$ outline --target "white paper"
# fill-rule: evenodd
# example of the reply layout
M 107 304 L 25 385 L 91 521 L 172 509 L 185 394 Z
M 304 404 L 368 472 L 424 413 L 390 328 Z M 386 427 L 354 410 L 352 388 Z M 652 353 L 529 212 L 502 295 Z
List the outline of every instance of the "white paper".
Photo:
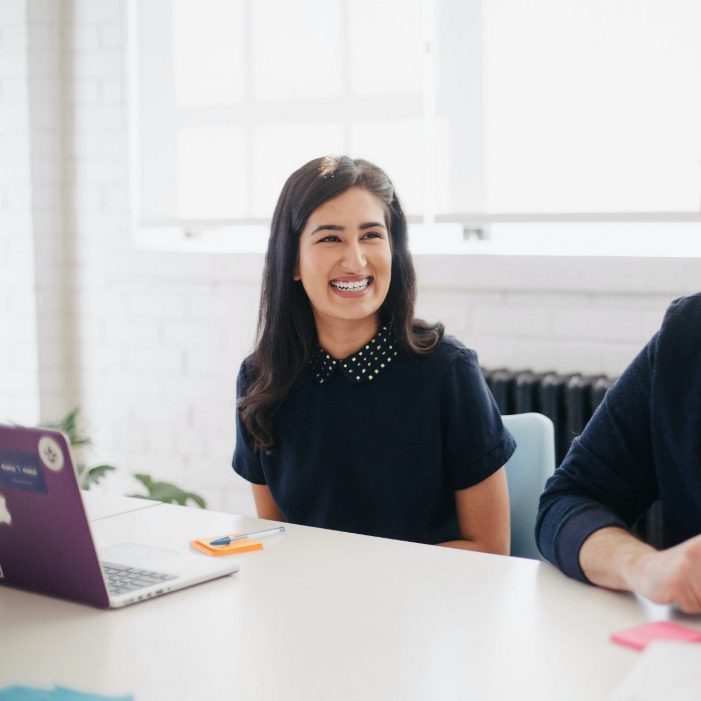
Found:
M 699 701 L 701 697 L 701 643 L 687 643 L 661 640 L 652 642 L 639 655 L 637 662 L 612 695 L 609 701 Z

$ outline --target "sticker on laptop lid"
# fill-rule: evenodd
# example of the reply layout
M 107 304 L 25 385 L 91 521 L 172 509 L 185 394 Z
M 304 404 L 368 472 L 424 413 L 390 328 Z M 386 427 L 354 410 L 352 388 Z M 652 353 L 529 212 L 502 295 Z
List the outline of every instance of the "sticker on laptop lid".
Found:
M 0 461 L 0 486 L 6 489 L 13 489 L 38 493 L 47 493 L 44 472 L 39 461 L 37 454 L 16 453 L 3 457 Z
M 45 466 L 53 471 L 57 471 L 61 470 L 64 464 L 64 458 L 62 449 L 56 441 L 51 436 L 42 436 L 38 443 L 38 451 L 42 462 Z
M 0 525 L 5 524 L 10 525 L 12 521 L 12 516 L 7 507 L 6 500 L 4 496 L 0 493 Z

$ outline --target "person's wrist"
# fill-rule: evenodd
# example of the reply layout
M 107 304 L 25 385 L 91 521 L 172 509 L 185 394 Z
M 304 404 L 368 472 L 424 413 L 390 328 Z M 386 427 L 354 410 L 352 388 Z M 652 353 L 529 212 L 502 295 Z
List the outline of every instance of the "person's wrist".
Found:
M 644 587 L 644 582 L 646 579 L 646 573 L 654 559 L 657 551 L 649 545 L 640 542 L 630 549 L 622 555 L 620 573 L 626 588 L 632 591 L 641 591 Z

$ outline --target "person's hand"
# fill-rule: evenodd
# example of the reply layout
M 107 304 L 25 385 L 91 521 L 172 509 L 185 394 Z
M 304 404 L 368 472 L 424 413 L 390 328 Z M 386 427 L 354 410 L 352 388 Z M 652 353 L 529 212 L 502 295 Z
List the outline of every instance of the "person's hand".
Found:
M 639 554 L 630 560 L 626 567 L 624 576 L 630 589 L 641 594 L 655 603 L 675 605 L 684 612 L 689 614 L 701 612 L 701 534 L 678 545 L 662 551 L 650 551 Z

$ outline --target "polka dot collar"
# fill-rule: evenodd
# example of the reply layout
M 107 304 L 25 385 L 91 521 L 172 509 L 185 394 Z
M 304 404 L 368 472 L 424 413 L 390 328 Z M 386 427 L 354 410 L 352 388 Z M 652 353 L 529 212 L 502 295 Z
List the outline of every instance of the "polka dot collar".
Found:
M 341 360 L 334 359 L 320 346 L 313 352 L 310 364 L 315 381 L 320 384 L 324 383 L 337 368 L 348 379 L 356 384 L 373 380 L 382 371 L 387 368 L 398 355 L 397 344 L 391 332 L 387 326 L 383 326 L 375 336 L 367 344 L 350 356 Z

